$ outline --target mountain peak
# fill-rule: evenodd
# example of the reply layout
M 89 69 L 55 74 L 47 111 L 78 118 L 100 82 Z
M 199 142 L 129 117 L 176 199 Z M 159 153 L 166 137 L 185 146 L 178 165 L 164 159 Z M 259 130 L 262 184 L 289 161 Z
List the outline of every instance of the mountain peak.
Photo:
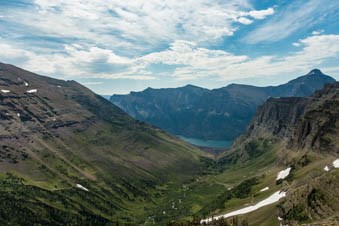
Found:
M 191 84 L 188 84 L 182 87 L 183 88 L 192 88 L 190 89 L 194 88 L 192 89 L 199 88 L 199 89 L 202 88 Z
M 310 71 L 307 75 L 325 75 L 320 71 L 322 70 L 316 69 L 314 69 Z

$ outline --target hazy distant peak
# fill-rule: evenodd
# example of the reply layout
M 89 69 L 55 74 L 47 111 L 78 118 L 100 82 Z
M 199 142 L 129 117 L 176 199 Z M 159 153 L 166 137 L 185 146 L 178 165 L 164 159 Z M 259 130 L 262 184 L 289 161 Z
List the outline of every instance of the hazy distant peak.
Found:
M 320 69 L 314 69 L 310 71 L 307 75 L 324 75 L 321 71 Z
M 206 89 L 204 88 L 190 84 L 188 84 L 184 86 L 181 88 L 188 89 Z

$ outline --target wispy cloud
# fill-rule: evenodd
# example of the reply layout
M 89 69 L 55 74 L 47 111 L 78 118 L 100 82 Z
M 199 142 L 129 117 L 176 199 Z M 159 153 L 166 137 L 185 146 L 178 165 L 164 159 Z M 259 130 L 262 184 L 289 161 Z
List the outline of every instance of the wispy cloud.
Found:
M 156 78 L 147 68 L 148 61 L 152 58 L 171 54 L 175 57 L 177 49 L 183 47 L 182 39 L 197 45 L 209 43 L 217 43 L 227 36 L 232 36 L 241 24 L 249 25 L 256 19 L 260 20 L 274 13 L 273 9 L 261 10 L 255 10 L 248 0 L 233 0 L 229 1 L 209 0 L 190 0 L 186 1 L 172 0 L 159 1 L 155 0 L 122 1 L 62 0 L 58 1 L 40 0 L 25 0 L 16 5 L 14 1 L 7 3 L 0 3 L 5 7 L 0 7 L 0 15 L 5 15 L 0 21 L 0 29 L 4 31 L 4 37 L 0 42 L 1 47 L 5 50 L 0 55 L 2 61 L 11 62 L 36 72 L 54 76 L 75 77 L 122 78 L 144 80 Z M 210 63 L 222 57 L 214 55 L 221 52 L 198 48 L 189 53 L 187 57 L 200 59 Z M 158 54 L 159 49 L 164 49 L 170 45 L 170 49 Z M 197 67 L 193 61 L 187 64 Z
M 20 4 L 15 4 L 16 0 L 0 2 L 0 27 L 1 31 L 0 44 L 0 61 L 12 63 L 24 68 L 38 73 L 61 78 L 85 78 L 94 86 L 103 86 L 92 79 L 113 79 L 135 80 L 139 83 L 143 81 L 156 82 L 165 78 L 169 81 L 181 82 L 189 80 L 189 82 L 211 78 L 216 81 L 231 81 L 237 79 L 261 76 L 273 76 L 283 72 L 287 73 L 303 72 L 328 60 L 338 59 L 338 35 L 325 34 L 322 27 L 311 27 L 314 23 L 339 8 L 333 1 L 327 0 L 296 1 L 286 7 L 276 6 L 254 8 L 249 0 L 233 0 L 229 1 L 209 0 L 166 0 L 162 1 L 154 0 L 123 1 L 62 0 L 57 1 L 41 0 L 20 0 Z M 303 29 L 308 30 L 294 40 L 284 43 L 292 50 L 283 54 L 270 52 L 254 55 L 241 49 L 260 42 L 271 42 L 283 39 Z M 242 39 L 245 43 L 235 39 L 249 31 L 252 31 Z M 232 41 L 241 46 L 234 52 Z M 229 45 L 231 50 L 226 50 Z
M 281 9 L 269 20 L 262 25 L 258 27 L 242 39 L 247 43 L 253 44 L 261 42 L 273 42 L 281 40 L 289 36 L 298 31 L 303 30 L 307 30 L 315 24 L 319 22 L 325 16 L 337 12 L 339 6 L 336 1 L 328 0 L 312 0 L 308 1 L 293 1 L 285 8 Z
M 312 32 L 312 35 L 319 35 L 323 33 L 324 32 L 323 28 L 322 30 L 316 30 Z
M 131 52 L 149 51 L 149 48 L 155 48 L 179 39 L 200 42 L 216 42 L 227 36 L 232 36 L 240 24 L 248 24 L 256 19 L 262 19 L 274 13 L 273 9 L 255 11 L 247 0 L 220 1 L 216 0 L 189 0 L 185 1 L 175 0 L 167 0 L 163 1 L 153 0 L 123 1 L 116 0 L 106 1 L 78 0 L 62 0 L 58 1 L 42 0 L 36 0 L 27 3 L 27 7 L 5 7 L 0 10 L 1 15 L 7 15 L 3 20 L 8 24 L 16 25 L 9 29 L 15 29 L 15 35 L 23 38 L 29 35 L 39 34 L 39 36 L 76 40 L 82 44 L 99 45 L 104 48 L 113 49 L 127 49 Z
M 137 74 L 137 67 L 133 64 L 135 60 L 131 58 L 116 55 L 113 51 L 96 47 L 84 47 L 77 44 L 73 45 L 66 45 L 57 53 L 41 53 L 37 54 L 33 51 L 21 49 L 9 44 L 0 44 L 0 49 L 4 50 L 0 54 L 0 58 L 5 62 L 17 62 L 17 64 L 24 68 L 35 72 L 51 76 L 67 78 L 68 77 L 77 78 L 107 78 L 116 79 L 120 78 L 138 80 L 145 80 L 154 79 L 154 77 L 150 76 L 145 73 Z
M 153 53 L 142 58 L 141 59 L 148 63 L 159 63 L 176 65 L 180 65 L 172 75 L 178 79 L 191 80 L 199 78 L 213 76 L 219 80 L 228 81 L 240 78 L 247 78 L 261 76 L 272 76 L 284 73 L 289 73 L 304 72 L 310 69 L 310 67 L 315 67 L 321 64 L 327 60 L 339 57 L 339 35 L 318 35 L 316 36 L 311 36 L 301 40 L 296 43 L 300 50 L 291 53 L 284 57 L 273 55 L 262 56 L 255 58 L 251 58 L 245 55 L 241 56 L 218 50 L 210 50 L 197 47 L 193 43 L 182 42 L 174 43 L 170 49 L 159 53 Z
M 265 56 L 249 60 L 240 64 L 235 64 L 225 69 L 224 74 L 225 72 L 224 80 L 228 80 L 231 78 L 235 78 L 239 73 L 244 78 L 264 76 L 272 76 L 282 74 L 304 72 L 314 67 L 317 67 L 323 63 L 330 59 L 334 59 L 339 57 L 339 35 L 319 35 L 317 36 L 310 36 L 297 42 L 299 48 L 301 48 L 299 51 L 293 52 L 284 57 L 274 56 Z
M 45 74 L 63 74 L 81 78 L 90 78 L 123 79 L 143 80 L 160 79 L 161 76 L 166 76 L 178 80 L 194 80 L 213 76 L 218 80 L 228 81 L 241 78 L 247 78 L 259 76 L 272 76 L 284 72 L 302 72 L 312 67 L 316 67 L 329 59 L 338 58 L 339 54 L 339 35 L 314 35 L 293 43 L 299 50 L 291 53 L 284 57 L 275 55 L 266 55 L 253 58 L 246 55 L 237 55 L 221 50 L 212 50 L 200 47 L 194 42 L 178 40 L 171 44 L 169 48 L 165 50 L 144 55 L 140 57 L 130 58 L 117 55 L 113 51 L 94 47 L 89 48 L 77 45 L 64 45 L 64 53 L 52 54 L 38 55 L 33 52 L 18 49 L 7 44 L 0 44 L 0 49 L 5 50 L 0 53 L 0 58 L 5 58 L 12 60 L 20 61 L 24 68 Z M 162 64 L 166 70 L 162 71 L 152 72 L 149 68 Z M 166 68 L 173 68 L 170 72 Z

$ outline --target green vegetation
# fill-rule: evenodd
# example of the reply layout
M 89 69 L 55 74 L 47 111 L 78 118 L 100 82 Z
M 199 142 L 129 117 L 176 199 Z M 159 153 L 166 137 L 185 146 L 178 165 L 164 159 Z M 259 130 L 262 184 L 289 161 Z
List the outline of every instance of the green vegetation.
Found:
M 99 216 L 85 208 L 84 206 L 66 195 L 39 188 L 39 187 L 25 185 L 24 180 L 8 173 L 0 180 L 0 199 L 1 203 L 0 208 L 0 221 L 2 225 L 29 225 L 33 223 L 36 225 L 71 225 L 80 224 L 103 225 L 109 222 L 109 220 Z
M 302 222 L 304 222 L 309 219 L 305 210 L 306 207 L 302 204 L 299 204 L 295 206 L 286 214 L 284 215 L 288 218 L 286 219 L 294 220 Z
M 253 186 L 259 183 L 259 181 L 257 177 L 253 178 L 251 178 L 244 181 L 235 187 L 229 190 L 227 190 L 220 195 L 219 195 L 214 199 L 209 202 L 209 204 L 205 205 L 199 212 L 200 215 L 205 216 L 211 215 L 212 212 L 218 209 L 222 209 L 221 210 L 225 208 L 225 203 L 229 201 L 233 198 L 238 199 L 242 199 L 246 198 L 250 195 Z
M 0 225 L 7 225 L 113 225 L 117 224 L 130 225 L 163 225 L 194 224 L 201 218 L 224 213 L 259 202 L 278 190 L 288 191 L 288 195 L 279 205 L 279 211 L 285 219 L 301 221 L 317 217 L 328 217 L 326 209 L 333 213 L 337 210 L 339 201 L 335 193 L 338 186 L 337 171 L 324 172 L 323 167 L 330 164 L 335 156 L 307 150 L 285 150 L 286 146 L 278 137 L 269 134 L 264 138 L 256 137 L 248 137 L 236 147 L 218 159 L 158 129 L 133 119 L 107 101 L 73 81 L 61 81 L 38 76 L 19 69 L 1 65 L 5 69 L 1 71 L 0 82 L 11 86 L 11 96 L 1 96 L 0 114 L 20 112 L 24 117 L 5 117 L 1 119 L 0 174 Z M 252 222 L 256 225 L 277 225 L 277 216 L 275 204 L 258 210 L 260 218 L 251 213 L 216 223 L 216 225 L 246 225 Z M 276 184 L 276 174 L 288 166 L 292 167 L 292 173 L 281 183 Z M 22 82 L 18 83 L 17 78 L 19 74 L 21 79 L 27 81 L 40 91 L 34 94 L 22 95 L 27 91 Z M 314 123 L 312 129 L 320 123 Z M 320 185 L 326 184 L 326 190 Z M 261 191 L 268 186 L 269 190 Z

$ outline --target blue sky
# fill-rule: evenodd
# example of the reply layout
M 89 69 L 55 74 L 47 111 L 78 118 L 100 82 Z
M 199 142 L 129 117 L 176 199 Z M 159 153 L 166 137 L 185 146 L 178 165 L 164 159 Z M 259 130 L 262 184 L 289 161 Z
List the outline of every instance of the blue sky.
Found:
M 262 86 L 279 84 L 306 73 L 313 68 L 319 68 L 325 73 L 339 80 L 339 2 L 331 0 L 299 0 L 294 1 L 274 0 L 156 0 L 133 0 L 129 1 L 113 0 L 60 0 L 56 1 L 44 0 L 0 0 L 0 61 L 18 66 L 37 73 L 63 79 L 78 81 L 100 94 L 126 93 L 142 90 L 148 87 L 175 87 L 192 84 L 208 88 L 217 88 L 232 83 L 244 83 Z

